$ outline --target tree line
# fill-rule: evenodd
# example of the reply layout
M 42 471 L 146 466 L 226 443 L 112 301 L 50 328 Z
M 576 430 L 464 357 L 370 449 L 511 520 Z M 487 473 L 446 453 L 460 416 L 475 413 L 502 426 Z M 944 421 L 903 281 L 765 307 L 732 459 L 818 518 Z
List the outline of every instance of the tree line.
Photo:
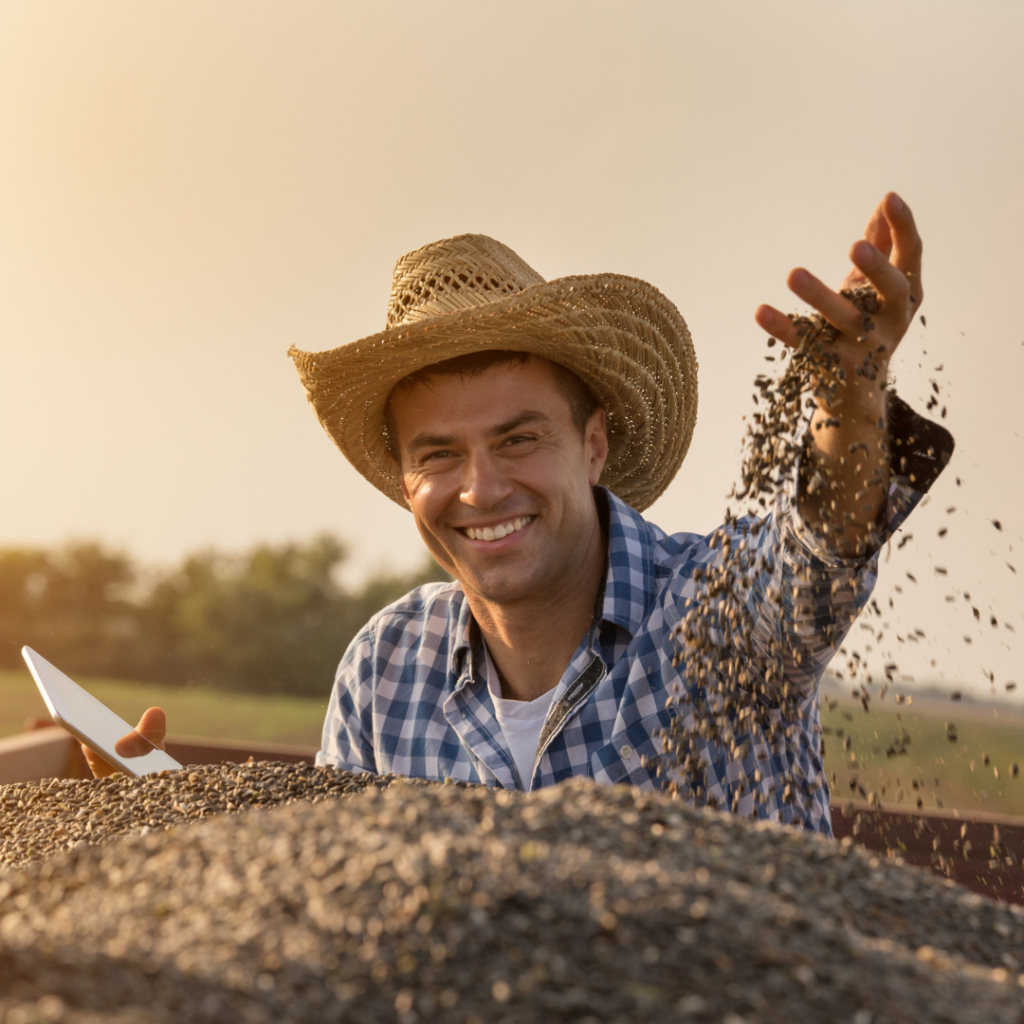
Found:
M 0 548 L 0 667 L 22 667 L 20 647 L 29 645 L 68 674 L 175 684 L 198 684 L 234 691 L 324 696 L 329 691 L 337 664 L 353 636 L 375 612 L 424 582 L 450 579 L 431 558 L 415 573 L 377 575 L 355 589 L 339 583 L 339 570 L 347 558 L 346 546 L 335 536 L 321 535 L 306 543 L 263 544 L 237 555 L 209 550 L 187 556 L 180 564 L 166 571 L 147 570 L 127 555 L 92 542 L 69 544 L 58 549 Z

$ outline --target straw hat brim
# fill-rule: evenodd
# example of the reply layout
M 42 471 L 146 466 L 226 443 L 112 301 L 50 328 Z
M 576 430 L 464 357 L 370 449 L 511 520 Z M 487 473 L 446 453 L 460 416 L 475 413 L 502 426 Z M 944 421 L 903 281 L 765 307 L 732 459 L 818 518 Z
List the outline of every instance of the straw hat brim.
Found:
M 697 363 L 688 329 L 676 306 L 649 283 L 623 275 L 601 274 L 563 278 L 534 285 L 508 297 L 402 325 L 325 352 L 289 351 L 318 419 L 343 454 L 368 481 L 404 508 L 399 468 L 388 453 L 384 407 L 397 382 L 425 366 L 465 354 L 490 349 L 528 352 L 567 367 L 588 385 L 607 413 L 609 453 L 600 482 L 640 512 L 660 497 L 680 467 L 691 440 L 697 413 Z

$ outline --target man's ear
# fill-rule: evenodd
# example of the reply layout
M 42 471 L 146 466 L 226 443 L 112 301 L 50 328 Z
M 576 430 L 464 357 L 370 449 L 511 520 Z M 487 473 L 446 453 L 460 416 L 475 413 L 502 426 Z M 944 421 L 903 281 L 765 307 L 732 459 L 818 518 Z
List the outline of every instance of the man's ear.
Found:
M 588 462 L 589 478 L 590 485 L 594 487 L 598 483 L 608 456 L 609 447 L 606 428 L 606 414 L 603 408 L 599 407 L 590 415 L 584 430 L 584 440 L 585 456 Z
M 401 492 L 407 505 L 411 508 L 411 496 L 403 475 L 402 475 L 400 479 Z
M 406 485 L 400 460 L 390 451 L 388 453 L 388 459 L 397 471 L 399 476 L 402 495 L 407 505 L 411 508 L 411 499 L 409 491 Z

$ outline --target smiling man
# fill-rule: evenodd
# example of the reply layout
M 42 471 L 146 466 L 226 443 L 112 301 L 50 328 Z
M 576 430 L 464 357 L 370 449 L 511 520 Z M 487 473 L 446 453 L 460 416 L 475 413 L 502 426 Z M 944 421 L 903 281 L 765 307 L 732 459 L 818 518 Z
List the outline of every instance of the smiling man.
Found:
M 672 638 L 689 611 L 715 612 L 702 580 L 722 558 L 726 536 L 757 556 L 742 599 L 754 651 L 742 654 L 748 689 L 733 701 L 732 743 L 710 735 L 701 740 L 696 800 L 829 833 L 830 819 L 818 724 L 817 683 L 876 581 L 877 551 L 937 477 L 952 452 L 952 439 L 881 387 L 889 360 L 921 305 L 920 243 L 910 210 L 892 193 L 879 205 L 851 255 L 855 267 L 844 286 L 872 283 L 882 300 L 869 338 L 881 370 L 877 381 L 862 375 L 864 319 L 850 301 L 801 269 L 790 273 L 789 287 L 832 325 L 846 382 L 812 414 L 806 456 L 811 474 L 836 485 L 783 492 L 763 521 L 741 521 L 707 535 L 667 534 L 640 515 L 669 485 L 687 452 L 696 416 L 696 362 L 686 325 L 673 303 L 644 281 L 607 273 L 546 282 L 509 248 L 485 236 L 465 235 L 425 246 L 398 261 L 385 331 L 326 353 L 291 352 L 318 419 L 344 454 L 374 486 L 409 510 L 428 549 L 456 582 L 423 586 L 377 614 L 353 640 L 338 669 L 317 762 L 351 769 L 531 790 L 575 776 L 660 788 L 661 730 L 707 697 Z M 743 708 L 778 691 L 799 697 L 775 736 L 768 736 Z M 791 319 L 765 305 L 756 312 L 761 327 L 794 349 L 801 341 Z M 162 740 L 161 714 L 138 728 Z M 722 663 L 738 653 L 722 639 Z M 892 445 L 901 445 L 899 463 L 890 467 Z
M 501 684 L 501 697 L 530 702 L 552 694 L 580 639 L 589 631 L 607 554 L 594 494 L 609 451 L 604 414 L 577 379 L 556 364 L 527 354 L 499 351 L 461 357 L 426 369 L 401 382 L 392 393 L 390 406 L 398 460 L 402 467 L 402 491 L 424 540 L 436 560 L 455 577 L 486 640 L 483 653 L 494 666 Z

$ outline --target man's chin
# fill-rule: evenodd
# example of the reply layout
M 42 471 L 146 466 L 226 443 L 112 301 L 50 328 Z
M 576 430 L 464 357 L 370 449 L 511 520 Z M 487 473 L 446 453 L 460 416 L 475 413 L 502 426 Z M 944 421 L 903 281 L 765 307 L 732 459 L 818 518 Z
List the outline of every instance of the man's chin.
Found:
M 509 604 L 529 599 L 538 588 L 535 574 L 530 572 L 512 571 L 495 568 L 488 571 L 467 571 L 463 576 L 456 572 L 456 577 L 467 591 L 471 591 L 482 599 L 500 604 Z

